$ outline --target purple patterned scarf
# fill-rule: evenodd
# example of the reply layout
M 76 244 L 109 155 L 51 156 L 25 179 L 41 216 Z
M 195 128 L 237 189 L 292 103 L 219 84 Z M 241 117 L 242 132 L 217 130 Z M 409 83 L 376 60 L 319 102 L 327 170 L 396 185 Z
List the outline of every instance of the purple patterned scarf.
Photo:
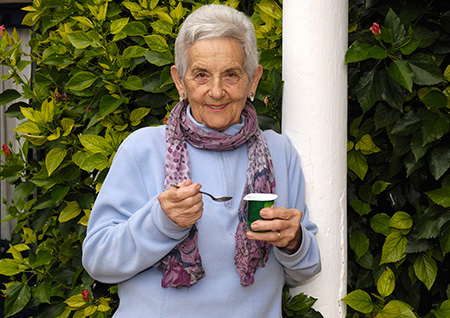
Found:
M 203 130 L 190 121 L 186 115 L 188 101 L 184 101 L 177 104 L 171 112 L 166 127 L 166 144 L 167 148 L 164 189 L 169 189 L 171 184 L 175 184 L 190 179 L 190 166 L 186 142 L 197 148 L 218 151 L 225 151 L 234 149 L 248 143 L 248 163 L 245 188 L 241 200 L 238 214 L 239 222 L 235 235 L 236 241 L 236 250 L 235 259 L 236 269 L 241 278 L 241 286 L 248 286 L 254 283 L 254 274 L 257 268 L 265 266 L 272 245 L 266 242 L 247 239 L 245 234 L 248 230 L 247 219 L 247 207 L 243 197 L 249 193 L 275 193 L 275 183 L 272 160 L 266 143 L 262 133 L 258 127 L 256 111 L 250 103 L 246 104 L 242 113 L 245 118 L 244 126 L 239 133 L 234 136 L 215 131 L 207 131 Z M 162 287 L 174 287 L 191 286 L 205 275 L 198 249 L 197 238 L 197 228 L 195 224 L 191 227 L 188 237 L 164 257 L 157 268 L 163 272 Z

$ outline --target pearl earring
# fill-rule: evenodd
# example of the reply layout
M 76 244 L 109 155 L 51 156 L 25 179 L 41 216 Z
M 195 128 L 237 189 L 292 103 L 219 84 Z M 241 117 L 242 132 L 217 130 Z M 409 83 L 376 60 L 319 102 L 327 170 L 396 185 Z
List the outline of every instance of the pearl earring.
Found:
M 254 101 L 254 97 L 255 97 L 253 92 L 250 93 L 250 98 L 249 98 L 252 103 Z
M 179 101 L 182 102 L 185 98 L 185 94 L 183 93 L 182 93 L 179 98 Z

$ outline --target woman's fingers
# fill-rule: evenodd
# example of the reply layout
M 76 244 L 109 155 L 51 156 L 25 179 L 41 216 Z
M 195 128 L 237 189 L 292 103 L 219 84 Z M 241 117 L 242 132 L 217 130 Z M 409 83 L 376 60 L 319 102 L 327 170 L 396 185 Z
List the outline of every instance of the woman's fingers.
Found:
M 282 249 L 287 253 L 291 254 L 296 252 L 301 243 L 301 224 L 302 212 L 296 209 L 286 209 L 282 207 L 275 207 L 273 208 L 265 208 L 261 210 L 260 214 L 265 220 L 258 220 L 252 223 L 251 226 L 252 231 L 247 232 L 247 237 L 250 239 L 266 241 Z M 254 231 L 268 231 L 264 233 L 254 232 Z
M 180 188 L 171 188 L 161 193 L 158 198 L 162 208 L 166 215 L 180 227 L 190 227 L 202 216 L 203 206 L 202 196 L 199 192 L 201 185 L 197 183 L 194 184 L 189 180 L 179 184 Z

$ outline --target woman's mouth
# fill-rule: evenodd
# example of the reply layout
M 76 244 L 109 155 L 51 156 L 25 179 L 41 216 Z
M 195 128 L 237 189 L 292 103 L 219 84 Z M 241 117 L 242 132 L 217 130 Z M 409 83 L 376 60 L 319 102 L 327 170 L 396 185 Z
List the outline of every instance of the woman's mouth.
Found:
M 206 105 L 210 108 L 214 110 L 220 110 L 226 107 L 227 105 L 228 104 L 224 104 L 220 105 Z

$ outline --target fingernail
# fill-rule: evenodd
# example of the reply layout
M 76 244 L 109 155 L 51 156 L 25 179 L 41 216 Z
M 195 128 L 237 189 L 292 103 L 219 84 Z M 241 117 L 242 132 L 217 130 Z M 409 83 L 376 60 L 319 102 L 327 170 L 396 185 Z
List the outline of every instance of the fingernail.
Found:
M 258 230 L 259 228 L 259 223 L 257 222 L 253 222 L 251 225 L 251 229 L 254 230 Z

